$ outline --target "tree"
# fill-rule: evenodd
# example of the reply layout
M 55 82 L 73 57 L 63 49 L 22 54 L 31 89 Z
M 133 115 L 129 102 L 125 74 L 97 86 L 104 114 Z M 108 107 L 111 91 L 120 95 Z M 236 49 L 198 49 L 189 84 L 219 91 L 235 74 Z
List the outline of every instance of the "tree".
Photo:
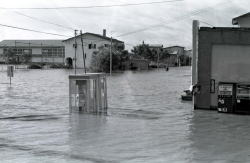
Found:
M 4 56 L 6 59 L 5 58 L 6 62 L 7 63 L 13 64 L 16 63 L 16 55 L 11 48 L 8 48 L 8 49 L 4 51 Z
M 102 46 L 102 47 L 99 48 L 98 51 L 94 51 L 91 60 L 90 69 L 95 72 L 109 72 L 110 70 L 110 49 Z M 128 57 L 126 57 L 126 52 L 117 50 L 118 49 L 112 49 L 112 70 L 116 70 L 121 69 L 121 61 Z
M 140 56 L 146 59 L 150 59 L 150 60 L 154 59 L 153 54 L 150 49 L 149 47 L 150 46 L 146 44 L 143 44 L 133 47 L 132 52 L 136 55 Z
M 136 55 L 143 57 L 145 59 L 147 59 L 151 61 L 155 61 L 155 63 L 158 59 L 158 54 L 160 58 L 161 57 L 163 50 L 164 49 L 160 49 L 150 48 L 151 47 L 147 44 L 144 44 L 143 42 L 143 44 L 133 47 L 132 52 Z
M 22 57 L 23 63 L 27 63 L 26 64 L 30 62 L 31 60 L 31 54 L 27 53 L 24 53 Z
M 181 66 L 186 66 L 190 65 L 190 57 L 186 55 L 180 55 L 180 60 Z

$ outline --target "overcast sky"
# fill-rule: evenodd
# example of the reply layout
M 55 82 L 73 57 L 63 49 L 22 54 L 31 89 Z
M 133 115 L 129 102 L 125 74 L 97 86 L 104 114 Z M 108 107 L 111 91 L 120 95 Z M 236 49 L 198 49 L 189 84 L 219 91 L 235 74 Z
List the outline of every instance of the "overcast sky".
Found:
M 126 48 L 131 50 L 131 46 L 139 44 L 143 41 L 150 44 L 163 44 L 164 46 L 179 45 L 187 48 L 191 48 L 192 32 L 192 20 L 196 19 L 202 21 L 200 26 L 228 26 L 232 27 L 231 19 L 245 13 L 249 12 L 250 0 L 182 0 L 184 1 L 169 2 L 134 6 L 98 8 L 70 9 L 42 10 L 20 9 L 0 9 L 0 24 L 8 25 L 31 29 L 46 32 L 56 33 L 69 36 L 73 36 L 74 32 L 73 30 L 44 23 L 26 17 L 20 14 L 27 15 L 75 29 L 81 29 L 85 32 L 89 32 L 101 34 L 103 29 L 107 29 L 107 35 L 112 36 L 126 43 Z M 158 2 L 163 0 L 79 0 L 8 0 L 6 1 L 0 0 L 0 7 L 9 8 L 56 7 L 86 6 L 105 5 L 110 5 L 134 3 Z M 36 33 L 9 28 L 0 26 L 0 40 L 11 39 L 67 39 L 67 36 L 63 37 Z M 123 35 L 119 37 L 116 36 Z

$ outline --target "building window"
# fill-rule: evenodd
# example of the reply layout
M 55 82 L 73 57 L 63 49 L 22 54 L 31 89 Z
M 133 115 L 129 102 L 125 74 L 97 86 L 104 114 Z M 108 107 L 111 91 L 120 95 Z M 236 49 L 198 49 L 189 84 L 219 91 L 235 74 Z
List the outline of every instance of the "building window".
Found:
M 110 47 L 110 45 L 108 44 L 104 44 L 104 47 Z
M 10 49 L 5 48 L 4 50 L 4 54 L 6 54 L 9 50 L 13 52 L 13 54 L 17 55 L 32 54 L 32 49 L 26 48 L 8 48 Z
M 23 49 L 23 53 L 25 54 L 29 54 L 30 53 L 30 49 Z
M 96 44 L 88 44 L 89 49 L 96 49 Z
M 54 57 L 63 57 L 65 56 L 65 52 L 64 47 L 52 47 L 54 48 L 50 47 L 52 48 L 42 48 L 42 54 L 43 56 Z

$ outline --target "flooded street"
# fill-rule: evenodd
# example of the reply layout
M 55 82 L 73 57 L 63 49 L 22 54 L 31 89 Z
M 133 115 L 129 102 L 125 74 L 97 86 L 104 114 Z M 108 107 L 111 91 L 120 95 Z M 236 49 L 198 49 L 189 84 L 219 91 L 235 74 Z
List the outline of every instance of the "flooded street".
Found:
M 172 68 L 167 72 L 162 70 L 135 72 L 130 71 L 113 75 L 107 77 L 108 91 L 108 116 L 101 116 L 86 114 L 69 114 L 68 101 L 68 75 L 74 72 L 70 70 L 16 70 L 10 88 L 6 72 L 0 69 L 0 98 L 1 102 L 0 113 L 0 162 L 9 163 L 17 162 L 22 163 L 66 162 L 107 163 L 153 162 L 160 163 L 172 162 L 209 163 L 250 162 L 250 116 L 223 114 L 219 114 L 215 111 L 192 110 L 192 102 L 181 102 L 180 97 L 184 89 L 188 89 L 191 81 L 191 71 L 189 66 L 180 68 Z

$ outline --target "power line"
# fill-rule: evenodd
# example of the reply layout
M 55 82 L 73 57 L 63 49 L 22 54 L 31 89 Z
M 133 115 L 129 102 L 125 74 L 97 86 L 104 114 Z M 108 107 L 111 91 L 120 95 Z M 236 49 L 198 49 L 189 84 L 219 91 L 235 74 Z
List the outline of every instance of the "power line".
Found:
M 165 21 L 165 22 L 159 24 L 154 25 L 143 28 L 129 32 L 121 34 L 121 35 L 116 36 L 116 37 L 120 37 L 129 35 L 141 32 L 154 28 L 159 27 L 166 26 L 167 23 L 174 22 L 174 23 L 180 21 L 184 20 L 185 19 L 190 17 L 191 16 L 197 15 L 204 12 L 207 12 L 208 9 L 215 9 L 212 7 L 217 6 L 221 6 L 221 4 L 227 3 L 229 2 L 223 2 L 219 3 L 215 5 L 203 8 L 204 9 L 198 9 L 191 12 L 186 15 L 185 15 L 168 20 L 168 22 Z M 231 2 L 230 0 L 228 1 Z M 165 23 L 166 24 L 162 24 L 164 23 Z
M 17 11 L 13 11 L 17 14 L 31 19 L 45 23 L 50 24 L 63 28 L 67 29 L 74 30 L 73 28 L 65 26 L 51 22 L 47 21 L 48 20 L 43 20 L 39 18 L 34 17 L 21 13 Z
M 22 30 L 29 31 L 33 32 L 46 34 L 59 36 L 66 37 L 72 37 L 70 36 L 60 34 L 58 34 L 47 32 L 39 31 L 31 29 L 24 28 L 20 27 L 7 25 L 3 24 L 0 24 L 0 26 L 4 26 L 5 27 L 17 29 Z
M 131 46 L 135 46 L 135 45 L 128 43 L 123 43 L 126 45 Z
M 215 27 L 213 25 L 204 21 L 199 20 L 199 22 L 201 22 L 212 27 Z
M 28 40 L 30 42 L 25 41 L 27 42 L 22 42 L 19 40 L 14 40 L 14 41 L 17 45 L 18 43 L 23 44 L 33 45 L 40 46 L 46 46 L 44 47 L 49 46 L 54 46 L 50 44 L 46 44 L 41 42 L 40 44 L 38 43 L 32 43 Z M 59 46 L 55 46 L 53 47 L 57 47 Z M 39 40 L 38 39 L 38 41 L 39 41 Z
M 41 7 L 25 8 L 10 8 L 0 7 L 0 9 L 11 9 L 9 10 L 15 9 L 16 11 L 16 9 L 20 10 L 18 9 L 26 10 L 30 9 L 35 10 L 37 9 L 42 10 L 46 10 L 63 9 L 77 9 L 94 8 L 102 8 L 119 7 L 133 6 L 146 5 L 157 4 L 168 3 L 181 1 L 185 1 L 183 0 L 167 0 L 163 1 L 157 1 L 151 2 L 135 3 L 120 4 L 106 5 L 101 5 L 85 6 L 81 6 L 77 7 L 79 6 L 59 7 Z

